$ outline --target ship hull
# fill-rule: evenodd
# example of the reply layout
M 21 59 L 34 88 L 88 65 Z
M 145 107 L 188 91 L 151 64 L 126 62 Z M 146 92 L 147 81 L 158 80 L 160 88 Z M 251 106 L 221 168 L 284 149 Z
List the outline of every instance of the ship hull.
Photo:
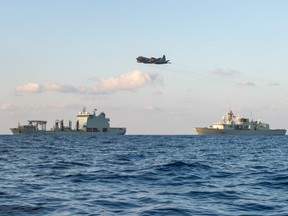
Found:
M 224 129 L 206 128 L 201 128 L 197 127 L 196 126 L 195 131 L 198 135 L 226 135 L 245 136 L 281 136 L 286 134 L 286 130 L 284 129 L 279 129 L 261 130 L 242 130 L 228 129 Z
M 126 133 L 126 129 L 124 128 L 110 128 L 109 131 L 105 132 L 89 132 L 72 130 L 66 131 L 58 131 L 34 130 L 26 130 L 15 128 L 10 128 L 11 132 L 15 135 L 73 135 L 99 136 L 106 136 L 123 135 Z

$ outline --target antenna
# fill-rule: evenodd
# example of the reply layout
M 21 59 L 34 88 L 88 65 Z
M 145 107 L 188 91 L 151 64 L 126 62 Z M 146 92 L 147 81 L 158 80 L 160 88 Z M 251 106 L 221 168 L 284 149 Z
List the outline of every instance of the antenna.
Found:
M 231 101 L 229 96 L 228 101 L 228 109 L 230 112 L 231 108 Z

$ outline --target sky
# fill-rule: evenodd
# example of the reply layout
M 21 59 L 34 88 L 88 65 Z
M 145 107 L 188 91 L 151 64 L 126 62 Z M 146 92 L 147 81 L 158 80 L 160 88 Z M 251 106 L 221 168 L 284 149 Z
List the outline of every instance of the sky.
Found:
M 68 119 L 75 123 L 77 114 L 84 107 L 92 112 L 95 107 L 98 113 L 104 111 L 109 118 L 112 127 L 127 127 L 127 134 L 189 134 L 194 134 L 194 127 L 204 127 L 219 121 L 230 108 L 236 116 L 247 117 L 269 123 L 271 128 L 288 128 L 288 122 L 288 63 L 287 59 L 288 43 L 288 0 L 243 0 L 239 1 L 221 0 L 209 0 L 153 1 L 111 0 L 103 1 L 85 0 L 81 1 L 67 0 L 55 1 L 19 0 L 1 1 L 0 3 L 0 73 L 1 77 L 0 112 L 0 134 L 11 134 L 9 128 L 22 124 L 26 124 L 28 119 L 48 120 L 47 128 L 51 128 L 56 119 L 64 119 L 64 124 L 68 125 Z M 139 64 L 135 61 L 138 56 L 161 57 L 165 54 L 172 64 L 158 65 Z

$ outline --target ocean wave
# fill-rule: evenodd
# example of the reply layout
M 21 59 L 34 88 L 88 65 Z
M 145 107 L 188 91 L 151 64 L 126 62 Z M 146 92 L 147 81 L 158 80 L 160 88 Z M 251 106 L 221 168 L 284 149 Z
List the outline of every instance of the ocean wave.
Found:
M 288 171 L 287 167 L 288 159 L 287 137 L 226 137 L 178 136 L 138 136 L 107 137 L 69 137 L 61 136 L 57 137 L 33 136 L 0 136 L 0 169 L 1 173 L 0 214 L 5 215 L 76 215 L 80 214 L 95 215 L 266 215 L 286 215 L 288 211 L 287 202 Z

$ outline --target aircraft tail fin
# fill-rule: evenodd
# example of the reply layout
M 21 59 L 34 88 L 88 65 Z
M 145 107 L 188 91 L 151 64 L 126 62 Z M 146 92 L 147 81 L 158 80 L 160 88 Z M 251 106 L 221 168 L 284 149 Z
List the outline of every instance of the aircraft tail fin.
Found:
M 167 63 L 171 64 L 170 60 L 166 60 L 166 56 L 164 55 L 163 54 L 162 61 L 165 63 Z

